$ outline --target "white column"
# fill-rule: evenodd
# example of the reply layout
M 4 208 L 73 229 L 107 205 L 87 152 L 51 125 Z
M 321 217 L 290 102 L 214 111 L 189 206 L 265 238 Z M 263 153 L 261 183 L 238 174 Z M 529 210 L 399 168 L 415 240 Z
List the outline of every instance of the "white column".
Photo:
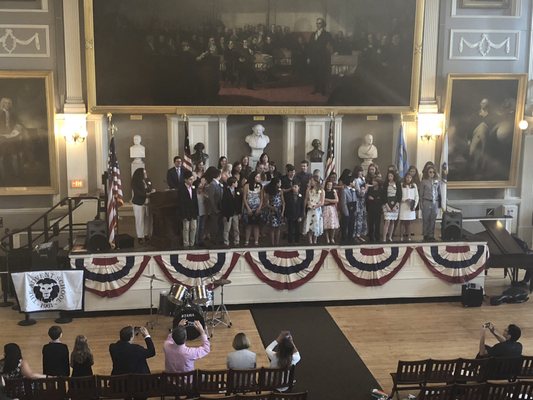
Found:
M 436 104 L 436 92 L 435 87 L 436 83 L 437 63 L 438 32 L 439 28 L 439 1 L 431 0 L 425 0 L 424 15 L 423 44 L 421 74 L 421 91 L 420 104 Z
M 209 143 L 209 124 L 210 116 L 189 116 L 189 138 L 192 148 L 197 142 L 202 142 L 205 146 L 205 151 L 210 157 L 207 161 L 206 166 L 213 165 L 217 165 L 218 158 L 218 154 L 222 154 L 216 149 L 210 148 Z M 226 148 L 227 146 L 227 137 L 226 139 Z
M 337 173 L 337 175 L 339 178 L 342 171 L 341 166 L 341 159 L 342 137 L 342 123 L 343 115 L 336 115 L 334 119 L 334 141 L 335 163 L 335 170 Z M 326 157 L 327 155 L 327 139 L 324 145 L 324 151 L 326 151 Z
M 87 139 L 80 142 L 71 142 L 67 141 L 65 149 L 66 157 L 67 192 L 70 197 L 88 193 L 88 168 L 87 145 Z M 86 129 L 86 122 L 84 114 L 56 114 L 55 120 L 58 131 L 64 134 L 74 129 Z M 78 187 L 72 187 L 72 182 L 78 182 L 82 184 Z
M 87 117 L 87 122 L 88 138 L 94 138 L 96 162 L 95 169 L 95 175 L 90 178 L 93 182 L 89 182 L 89 188 L 94 187 L 102 189 L 102 182 L 101 178 L 103 173 L 107 170 L 107 161 L 109 148 L 109 144 L 106 120 L 105 116 L 101 114 L 89 114 Z
M 523 142 L 523 151 L 521 159 L 523 160 L 522 173 L 520 185 L 521 189 L 521 199 L 518 223 L 518 236 L 529 243 L 530 247 L 533 247 L 533 202 L 530 200 L 533 199 L 533 158 L 524 155 L 533 154 L 533 135 L 525 135 Z
M 225 116 L 219 116 L 218 118 L 219 134 L 219 153 L 222 157 L 222 155 L 227 156 L 227 116 L 223 115 Z
M 65 56 L 66 97 L 64 107 L 64 113 L 86 113 L 86 108 L 83 97 L 82 86 L 81 48 L 80 44 L 81 40 L 79 22 L 80 18 L 79 11 L 79 1 L 63 1 L 63 16 L 64 34 Z
M 285 150 L 282 158 L 283 162 L 283 165 L 290 164 L 294 165 L 295 159 L 294 147 L 295 143 L 296 133 L 295 134 L 296 127 L 296 123 L 303 120 L 301 117 L 285 116 L 283 120 L 284 132 Z
M 166 115 L 167 121 L 167 133 L 168 149 L 168 153 L 169 165 L 173 165 L 173 159 L 176 155 L 180 155 L 179 138 L 179 123 L 180 117 L 176 115 Z

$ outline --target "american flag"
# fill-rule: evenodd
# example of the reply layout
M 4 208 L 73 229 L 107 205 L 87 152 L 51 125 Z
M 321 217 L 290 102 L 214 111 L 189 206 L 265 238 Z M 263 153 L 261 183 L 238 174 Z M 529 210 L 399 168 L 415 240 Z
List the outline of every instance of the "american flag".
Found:
M 107 202 L 108 232 L 108 239 L 110 243 L 114 243 L 115 234 L 118 224 L 118 208 L 124 204 L 119 165 L 116 154 L 114 137 L 112 137 L 109 145 L 108 166 L 108 180 L 107 184 L 108 194 Z
M 188 118 L 185 118 L 185 130 L 184 151 L 184 155 L 183 164 L 184 168 L 192 172 L 192 163 L 190 146 L 189 139 L 189 133 Z
M 324 177 L 326 180 L 330 174 L 335 172 L 335 166 L 334 143 L 334 120 L 333 117 L 330 121 L 328 140 L 327 153 L 326 167 Z

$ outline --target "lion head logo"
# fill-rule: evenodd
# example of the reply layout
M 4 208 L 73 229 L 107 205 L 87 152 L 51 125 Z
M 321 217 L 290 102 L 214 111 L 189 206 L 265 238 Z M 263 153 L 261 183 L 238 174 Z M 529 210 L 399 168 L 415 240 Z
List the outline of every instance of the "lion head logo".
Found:
M 59 283 L 55 280 L 50 278 L 44 278 L 37 281 L 33 287 L 33 291 L 36 298 L 42 302 L 47 303 L 51 302 L 57 298 L 60 291 Z

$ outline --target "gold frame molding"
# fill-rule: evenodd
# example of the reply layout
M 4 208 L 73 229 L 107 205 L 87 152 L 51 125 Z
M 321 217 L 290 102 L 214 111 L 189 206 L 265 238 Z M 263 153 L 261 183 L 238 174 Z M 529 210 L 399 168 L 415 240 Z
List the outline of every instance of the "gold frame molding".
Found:
M 57 160 L 57 156 L 54 126 L 54 110 L 53 75 L 53 71 L 0 71 L 0 78 L 24 79 L 31 78 L 40 78 L 44 80 L 46 101 L 48 136 L 48 148 L 50 183 L 50 186 L 8 187 L 0 187 L 0 196 L 37 195 L 50 194 L 54 194 L 58 193 Z
M 500 0 L 496 1 L 482 0 L 460 0 L 460 7 L 463 8 L 491 8 L 504 9 L 509 6 L 509 0 Z
M 96 100 L 96 77 L 94 43 L 93 0 L 84 0 L 85 52 L 87 81 L 88 107 L 90 112 L 95 113 L 108 113 L 106 112 L 129 114 L 177 114 L 200 115 L 228 115 L 232 114 L 249 115 L 326 115 L 332 112 L 343 114 L 394 114 L 416 112 L 418 108 L 421 71 L 424 6 L 424 0 L 416 0 L 416 8 L 411 75 L 410 106 L 340 106 L 336 107 L 328 106 L 290 106 L 286 107 L 272 106 L 146 106 L 113 106 L 97 105 Z
M 518 85 L 516 96 L 514 129 L 513 132 L 513 141 L 511 153 L 511 161 L 509 167 L 509 180 L 464 181 L 452 181 L 448 180 L 448 187 L 454 189 L 472 189 L 517 187 L 518 167 L 522 139 L 521 137 L 522 133 L 517 124 L 523 119 L 527 80 L 527 74 L 501 74 L 449 74 L 447 79 L 445 111 L 446 129 L 448 130 L 450 125 L 451 109 L 453 94 L 453 82 L 461 80 L 481 81 L 510 80 L 517 81 Z

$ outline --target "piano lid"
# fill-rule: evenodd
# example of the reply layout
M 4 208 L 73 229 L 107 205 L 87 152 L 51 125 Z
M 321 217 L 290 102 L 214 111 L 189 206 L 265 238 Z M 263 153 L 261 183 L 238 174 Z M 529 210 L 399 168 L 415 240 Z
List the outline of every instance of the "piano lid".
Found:
M 496 254 L 524 254 L 524 252 L 508 231 L 505 229 L 505 225 L 499 221 L 493 220 L 482 220 L 481 222 L 486 230 L 483 235 L 475 235 L 479 237 L 484 235 L 487 240 L 490 252 Z

